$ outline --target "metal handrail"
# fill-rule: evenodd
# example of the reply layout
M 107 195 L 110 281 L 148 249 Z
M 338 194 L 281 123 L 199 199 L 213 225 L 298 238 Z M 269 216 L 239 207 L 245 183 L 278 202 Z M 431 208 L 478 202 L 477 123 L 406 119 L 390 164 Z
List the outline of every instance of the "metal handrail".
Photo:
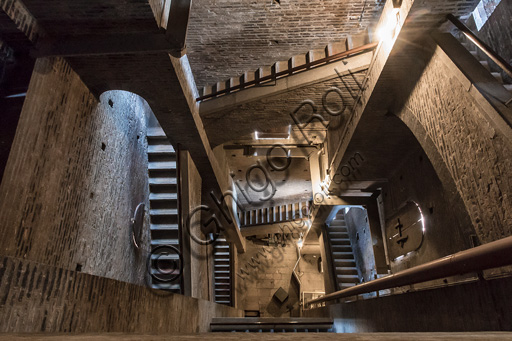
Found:
M 339 291 L 327 295 L 310 301 L 305 303 L 306 306 L 371 292 L 414 284 L 467 273 L 480 271 L 512 264 L 512 236 L 506 238 L 456 253 L 394 274 Z
M 492 60 L 500 67 L 510 76 L 512 77 L 512 66 L 508 63 L 491 48 L 480 39 L 463 23 L 459 20 L 452 14 L 448 14 L 447 19 L 451 22 L 472 42 L 479 48 Z

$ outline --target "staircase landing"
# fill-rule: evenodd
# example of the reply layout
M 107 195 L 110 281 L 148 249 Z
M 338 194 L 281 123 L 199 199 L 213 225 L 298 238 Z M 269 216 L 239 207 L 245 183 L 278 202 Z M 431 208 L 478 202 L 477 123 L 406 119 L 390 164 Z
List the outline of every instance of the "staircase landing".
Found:
M 282 333 L 313 332 L 328 332 L 332 331 L 333 321 L 331 318 L 306 318 L 302 317 L 286 318 L 268 318 L 249 317 L 245 318 L 213 318 L 209 328 L 213 332 L 259 332 Z

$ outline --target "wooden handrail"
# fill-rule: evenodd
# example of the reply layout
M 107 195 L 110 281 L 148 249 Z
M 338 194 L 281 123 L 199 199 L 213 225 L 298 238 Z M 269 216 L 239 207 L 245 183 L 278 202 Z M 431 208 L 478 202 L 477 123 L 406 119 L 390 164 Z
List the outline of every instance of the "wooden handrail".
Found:
M 480 39 L 465 25 L 452 14 L 448 14 L 447 19 L 451 22 L 472 42 L 479 48 L 492 60 L 510 76 L 512 77 L 512 66 L 508 63 L 491 48 Z
M 451 276 L 459 275 L 508 265 L 512 265 L 512 236 L 505 238 L 447 256 L 440 259 L 407 269 L 391 275 L 371 281 L 329 294 L 305 303 L 305 306 L 348 297 L 371 292 L 414 284 L 434 280 Z

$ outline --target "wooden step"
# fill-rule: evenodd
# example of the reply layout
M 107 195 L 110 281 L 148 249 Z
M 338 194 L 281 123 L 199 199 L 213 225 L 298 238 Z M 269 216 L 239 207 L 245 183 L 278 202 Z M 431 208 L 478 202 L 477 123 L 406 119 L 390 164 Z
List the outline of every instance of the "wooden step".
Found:
M 346 234 L 341 234 L 335 238 L 329 238 L 331 245 L 334 245 L 339 243 L 340 245 L 344 243 L 347 239 L 349 239 L 348 233 L 344 233 Z
M 488 61 L 480 61 L 480 64 L 489 71 L 491 71 L 490 68 Z
M 152 177 L 154 178 L 149 178 L 149 184 L 152 185 L 177 185 L 177 181 L 175 177 L 161 177 L 163 178 L 157 177 Z
M 149 128 L 148 127 L 146 136 L 149 138 L 167 138 L 166 134 L 165 133 L 161 127 L 156 127 L 154 128 Z
M 491 72 L 491 74 L 499 83 L 503 84 L 503 80 L 502 75 L 500 72 Z
M 160 161 L 158 162 L 149 162 L 148 167 L 149 170 L 175 170 L 177 165 L 176 161 Z
M 175 155 L 175 151 L 172 145 L 168 144 L 157 144 L 155 145 L 149 145 L 148 148 L 148 154 L 170 154 L 170 156 L 174 156 Z
M 179 246 L 179 241 L 176 239 L 155 239 L 151 240 L 151 245 L 153 246 L 168 245 Z
M 333 220 L 329 226 L 329 228 L 342 227 L 347 227 L 346 223 L 344 219 L 335 219 L 337 220 Z
M 164 216 L 172 215 L 176 215 L 178 214 L 178 210 L 176 209 L 151 209 L 150 211 L 150 215 L 153 216 L 159 216 L 166 215 Z
M 354 275 L 358 275 L 358 272 L 356 267 L 336 267 L 336 274 Z
M 333 261 L 336 267 L 356 267 L 356 264 L 354 259 L 334 259 Z
M 359 283 L 360 281 L 358 275 L 348 274 L 340 274 L 336 276 L 338 281 L 338 282 L 347 283 Z
M 352 252 L 332 252 L 333 256 L 335 259 L 352 260 L 354 259 L 354 256 Z
M 177 200 L 178 196 L 177 193 L 150 193 L 149 198 L 150 201 L 169 200 Z
M 223 270 L 232 268 L 231 267 L 231 263 L 229 261 L 223 262 L 214 261 L 214 269 Z
M 351 246 L 349 245 L 331 245 L 331 248 L 333 252 L 348 252 L 352 253 L 353 251 Z
M 178 231 L 179 229 L 179 225 L 177 224 L 150 224 L 150 230 L 155 231 Z

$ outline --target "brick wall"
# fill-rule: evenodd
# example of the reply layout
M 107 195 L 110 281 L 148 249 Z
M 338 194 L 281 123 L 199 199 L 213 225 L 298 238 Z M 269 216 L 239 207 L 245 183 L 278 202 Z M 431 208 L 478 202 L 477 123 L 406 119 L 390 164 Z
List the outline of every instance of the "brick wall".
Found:
M 0 254 L 35 261 L 69 270 L 77 269 L 87 273 L 134 283 L 144 283 L 146 256 L 133 251 L 129 221 L 137 204 L 148 201 L 147 162 L 145 135 L 147 104 L 137 96 L 124 92 L 110 92 L 103 94 L 99 104 L 67 63 L 60 59 L 39 59 L 36 64 L 0 190 Z M 144 236 L 144 245 L 148 246 L 148 232 Z
M 509 142 L 495 126 L 486 117 L 477 99 L 465 89 L 460 80 L 460 72 L 444 53 L 438 47 L 432 57 L 427 60 L 423 71 L 399 115 L 402 120 L 408 125 L 422 145 L 448 193 L 453 190 L 458 192 L 463 201 L 480 241 L 484 243 L 512 235 L 512 182 L 508 173 L 512 166 L 512 147 Z M 451 180 L 455 185 L 455 189 L 447 187 Z
M 383 1 L 344 1 L 326 0 L 319 2 L 301 1 L 281 1 L 281 5 L 274 4 L 270 1 L 245 0 L 241 1 L 205 1 L 193 1 L 187 40 L 188 54 L 198 87 L 226 80 L 231 77 L 240 75 L 247 71 L 270 65 L 277 61 L 287 60 L 293 56 L 317 48 L 323 48 L 330 42 L 341 41 L 350 34 L 360 32 L 373 25 L 380 15 Z
M 212 317 L 240 316 L 240 312 L 233 308 L 198 299 L 175 294 L 159 294 L 147 288 L 127 283 L 53 267 L 35 262 L 0 256 L 0 332 L 63 332 L 80 333 L 103 332 L 152 333 L 195 333 L 208 331 Z

